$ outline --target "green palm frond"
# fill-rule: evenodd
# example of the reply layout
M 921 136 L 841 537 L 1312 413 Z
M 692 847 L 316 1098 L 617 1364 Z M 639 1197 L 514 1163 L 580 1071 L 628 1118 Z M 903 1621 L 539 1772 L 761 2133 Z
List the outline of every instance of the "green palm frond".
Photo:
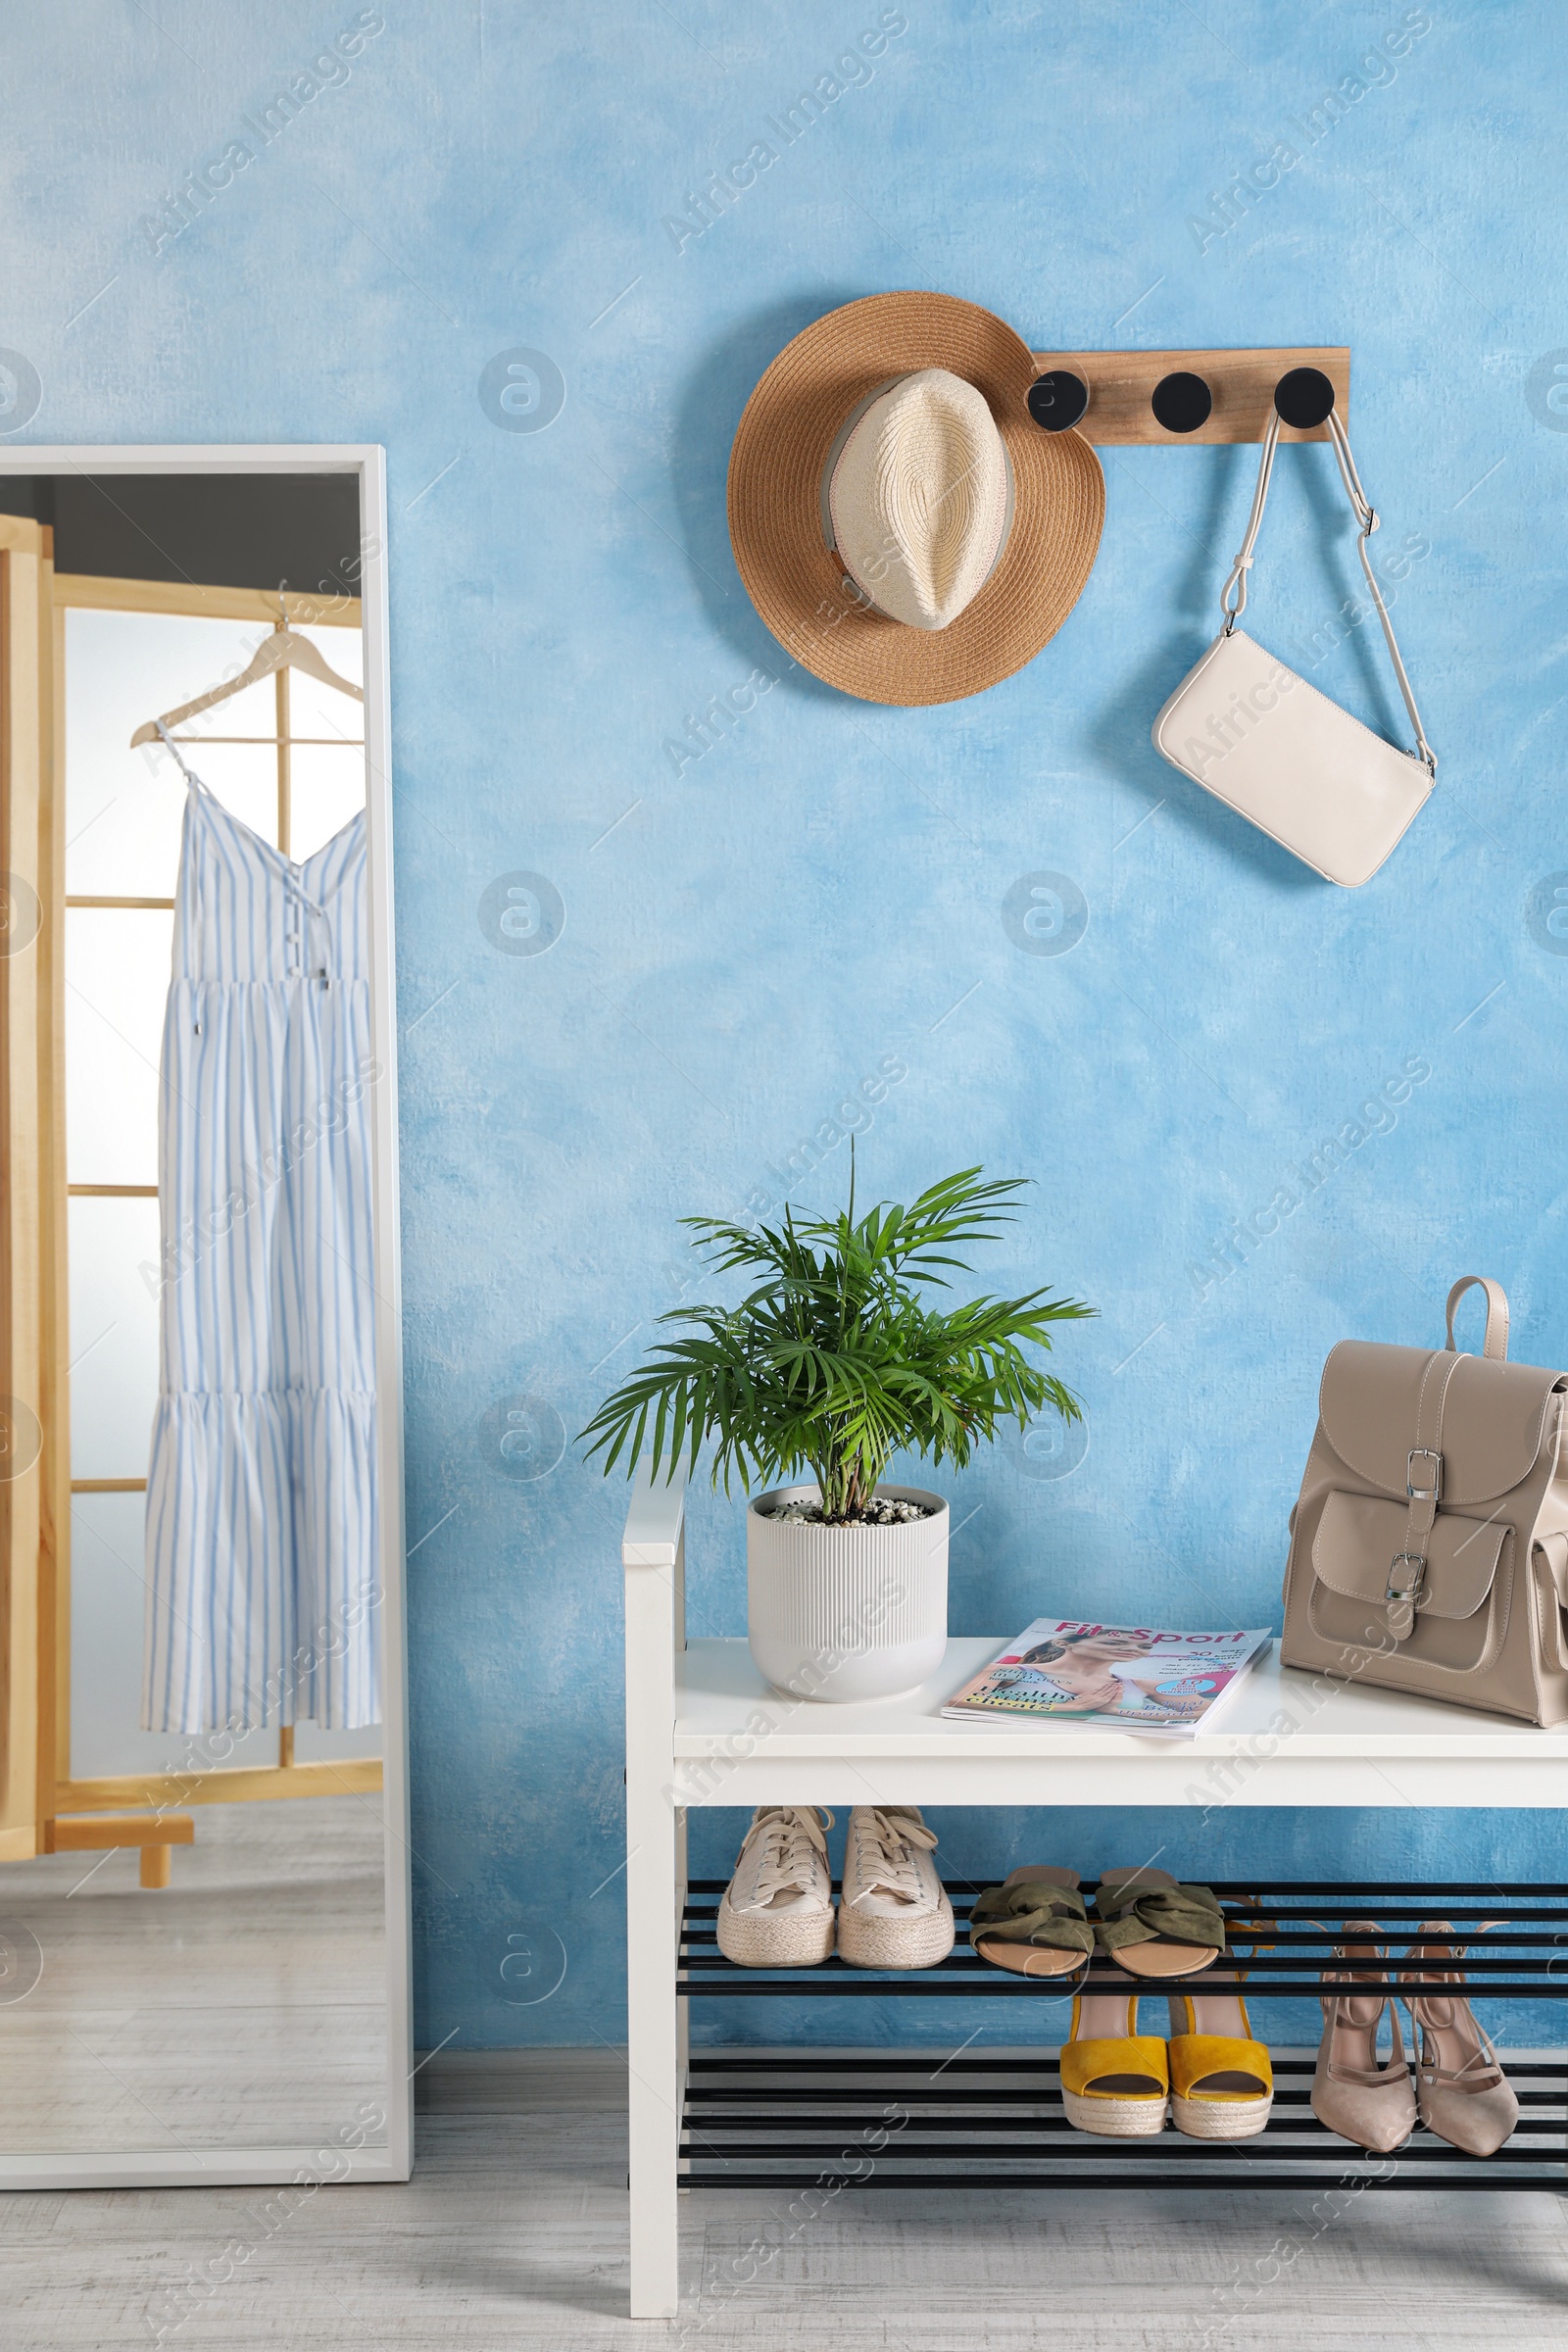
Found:
M 660 1319 L 683 1331 L 661 1341 L 639 1371 L 613 1392 L 582 1432 L 608 1474 L 623 1459 L 629 1475 L 648 1446 L 654 1473 L 686 1459 L 691 1470 L 710 1441 L 714 1486 L 777 1484 L 809 1472 L 831 1516 L 843 1516 L 870 1498 L 894 1451 L 908 1450 L 962 1467 L 1003 1423 L 1053 1409 L 1069 1421 L 1082 1417 L 1078 1397 L 1024 1350 L 1050 1351 L 1052 1324 L 1094 1314 L 1085 1303 L 1038 1290 L 1012 1299 L 985 1296 L 943 1309 L 927 1298 L 969 1266 L 956 1251 L 999 1238 L 1027 1180 L 986 1180 L 979 1166 L 957 1171 L 904 1205 L 883 1203 L 855 1218 L 853 1142 L 850 1204 L 835 1216 L 798 1222 L 788 1205 L 781 1225 L 751 1228 L 709 1217 L 685 1220 L 714 1272 L 754 1271 L 760 1277 L 736 1307 L 683 1306 Z

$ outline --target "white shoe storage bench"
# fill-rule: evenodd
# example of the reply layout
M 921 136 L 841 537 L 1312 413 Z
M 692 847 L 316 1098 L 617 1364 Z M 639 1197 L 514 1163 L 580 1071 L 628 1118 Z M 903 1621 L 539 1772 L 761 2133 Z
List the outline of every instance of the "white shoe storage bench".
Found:
M 763 1684 L 742 1640 L 685 1640 L 682 1489 L 641 1474 L 625 1527 L 631 2316 L 675 2315 L 681 2187 L 922 2186 L 1468 2187 L 1568 2190 L 1568 2056 L 1506 2059 L 1523 2109 L 1517 2132 L 1496 2156 L 1478 2163 L 1421 2131 L 1393 2158 L 1369 2157 L 1323 2130 L 1309 2112 L 1311 2054 L 1278 2052 L 1276 2105 L 1265 2133 L 1249 2143 L 1197 2143 L 1170 2130 L 1146 2141 L 1098 2139 L 1070 2129 L 1060 2107 L 1054 2051 L 1039 2041 L 941 2050 L 690 2047 L 688 2020 L 693 1998 L 940 1997 L 999 2001 L 1003 2034 L 1019 2002 L 1051 2000 L 1052 2034 L 1063 2032 L 1067 2006 L 1050 1981 L 1020 1980 L 976 1959 L 962 1937 L 972 1890 L 952 1889 L 960 1941 L 936 1969 L 872 1973 L 832 1960 L 810 1970 L 741 1970 L 717 1952 L 712 1917 L 724 1881 L 687 1882 L 686 1812 L 695 1805 L 1153 1806 L 1568 1807 L 1568 1730 L 1547 1732 L 1396 1694 L 1341 1686 L 1260 1662 L 1215 1731 L 1179 1743 L 1066 1723 L 1033 1729 L 942 1720 L 940 1704 L 995 1655 L 1005 1637 L 950 1641 L 943 1668 L 913 1696 L 854 1706 L 797 1701 Z M 1247 1994 L 1315 1998 L 1335 1929 L 1348 1917 L 1378 1919 L 1396 1959 L 1424 1918 L 1448 1918 L 1471 1949 L 1463 1965 L 1468 1989 L 1487 2000 L 1568 1998 L 1568 1886 L 1212 1883 L 1226 1912 Z M 1170 1985 L 1213 1990 L 1239 1980 L 1222 1965 Z M 1106 1966 L 1090 1983 L 1126 1990 L 1133 1981 Z M 1045 1833 L 1027 1859 L 1054 1860 Z M 1398 1989 L 1373 1966 L 1367 1988 Z

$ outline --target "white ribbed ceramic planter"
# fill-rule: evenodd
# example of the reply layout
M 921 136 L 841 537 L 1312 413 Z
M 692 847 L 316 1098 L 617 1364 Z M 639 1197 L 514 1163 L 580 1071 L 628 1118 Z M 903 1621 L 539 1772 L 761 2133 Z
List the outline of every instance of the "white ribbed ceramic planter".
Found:
M 941 1664 L 947 1641 L 948 1506 L 940 1496 L 915 1489 L 882 1486 L 879 1494 L 937 1506 L 932 1516 L 895 1526 L 845 1526 L 778 1521 L 767 1513 L 786 1501 L 818 1499 L 814 1484 L 778 1489 L 752 1499 L 747 1510 L 749 1644 L 759 1668 L 773 1686 L 798 1697 L 839 1702 L 896 1695 L 917 1689 Z

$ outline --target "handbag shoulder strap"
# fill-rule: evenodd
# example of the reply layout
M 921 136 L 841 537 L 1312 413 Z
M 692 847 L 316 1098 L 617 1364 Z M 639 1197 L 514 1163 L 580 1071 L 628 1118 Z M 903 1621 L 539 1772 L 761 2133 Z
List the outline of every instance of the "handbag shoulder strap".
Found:
M 1380 526 L 1380 519 L 1362 490 L 1345 428 L 1337 413 L 1331 409 L 1327 422 L 1342 479 L 1358 525 L 1358 551 L 1363 572 L 1380 618 L 1394 670 L 1417 742 L 1416 756 L 1435 778 L 1437 760 L 1427 740 L 1385 601 L 1368 556 L 1368 539 Z M 1262 447 L 1258 475 L 1247 529 L 1221 598 L 1225 635 L 1230 636 L 1247 606 L 1248 574 L 1251 568 L 1278 444 L 1280 416 L 1272 410 Z

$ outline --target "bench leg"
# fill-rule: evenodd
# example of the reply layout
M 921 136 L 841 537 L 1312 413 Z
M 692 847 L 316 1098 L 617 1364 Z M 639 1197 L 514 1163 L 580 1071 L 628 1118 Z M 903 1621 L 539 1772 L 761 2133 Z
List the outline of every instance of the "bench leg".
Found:
M 683 2033 L 675 1984 L 680 1911 L 684 1895 L 684 1824 L 665 1790 L 649 1790 L 640 1803 L 629 1789 L 627 1888 L 629 1929 L 628 2018 L 631 2316 L 635 2319 L 674 2318 L 678 2303 L 678 2134 L 684 2082 Z

